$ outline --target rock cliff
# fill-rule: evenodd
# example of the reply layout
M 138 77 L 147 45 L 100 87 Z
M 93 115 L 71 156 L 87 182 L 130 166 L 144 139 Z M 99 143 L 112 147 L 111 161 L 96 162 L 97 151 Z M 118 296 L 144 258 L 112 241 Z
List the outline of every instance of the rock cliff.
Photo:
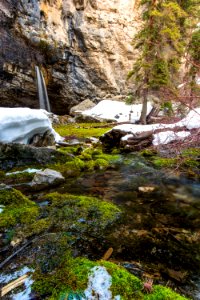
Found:
M 35 65 L 39 65 L 44 75 L 53 112 L 60 114 L 68 113 L 70 108 L 84 99 L 98 100 L 125 94 L 129 88 L 126 82 L 126 76 L 132 65 L 135 55 L 131 45 L 131 41 L 138 27 L 139 21 L 139 15 L 137 3 L 133 0 L 32 0 L 1 0 L 0 7 L 0 84 L 1 88 L 0 101 L 0 106 L 26 106 L 38 109 L 38 100 L 35 81 Z

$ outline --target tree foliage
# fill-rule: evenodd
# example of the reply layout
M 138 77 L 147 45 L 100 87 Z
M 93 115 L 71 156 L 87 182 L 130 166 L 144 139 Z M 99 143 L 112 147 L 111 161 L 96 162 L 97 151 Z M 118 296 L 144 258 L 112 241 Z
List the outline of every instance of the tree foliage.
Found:
M 143 24 L 141 29 L 135 37 L 133 41 L 134 48 L 138 50 L 139 54 L 138 58 L 134 64 L 132 70 L 128 73 L 128 78 L 133 77 L 136 88 L 136 93 L 143 97 L 143 107 L 140 120 L 141 123 L 146 123 L 147 97 L 150 93 L 156 95 L 163 101 L 167 95 L 176 93 L 178 83 L 177 79 L 182 57 L 186 46 L 185 32 L 183 30 L 188 16 L 188 12 L 191 10 L 194 0 L 142 0 L 141 4 L 143 11 Z

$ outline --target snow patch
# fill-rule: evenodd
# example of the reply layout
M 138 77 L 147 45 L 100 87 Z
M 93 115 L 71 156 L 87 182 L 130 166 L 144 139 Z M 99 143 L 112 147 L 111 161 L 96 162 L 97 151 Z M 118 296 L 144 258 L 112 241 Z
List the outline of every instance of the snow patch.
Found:
M 178 132 L 168 131 L 164 131 L 166 132 L 161 132 L 153 135 L 153 145 L 167 144 L 174 140 L 178 140 L 183 139 L 190 135 L 190 132 L 184 131 Z
M 122 141 L 127 141 L 128 139 L 133 137 L 133 134 L 128 134 L 121 138 Z
M 177 124 L 177 127 L 179 123 L 183 125 L 181 126 L 187 126 L 185 127 L 189 130 L 193 129 L 200 128 L 200 108 L 195 108 L 195 109 L 190 111 L 186 117 L 179 122 L 175 124 Z
M 41 169 L 27 168 L 27 169 L 20 171 L 11 172 L 7 172 L 5 175 L 7 176 L 16 174 L 27 173 L 35 173 L 39 171 L 41 171 Z
M 26 266 L 22 268 L 22 269 L 15 272 L 11 274 L 5 274 L 1 273 L 0 276 L 0 283 L 7 283 L 11 281 L 12 280 L 14 280 L 28 273 L 29 272 L 33 272 L 34 270 Z
M 12 142 L 17 143 L 28 144 L 29 140 L 36 134 L 44 134 L 48 129 L 54 135 L 56 143 L 63 139 L 53 129 L 47 113 L 43 110 L 26 108 L 8 108 L 0 107 L 0 142 L 6 143 L 10 143 Z
M 124 102 L 117 101 L 111 100 L 102 100 L 94 107 L 90 109 L 83 111 L 82 114 L 87 116 L 98 117 L 104 119 L 115 120 L 113 121 L 120 122 L 125 122 L 129 121 L 134 122 L 138 120 L 139 120 L 140 115 L 142 107 L 142 104 L 128 105 Z M 151 112 L 152 107 L 150 103 L 148 103 L 147 108 L 147 113 Z
M 105 267 L 100 266 L 96 266 L 91 269 L 91 273 L 89 276 L 89 280 L 87 289 L 84 291 L 87 300 L 97 300 L 95 299 L 104 300 L 112 300 L 112 293 L 110 290 L 110 288 L 112 284 L 112 278 L 107 271 Z M 120 296 L 116 296 L 115 298 L 114 296 L 114 300 L 120 300 Z
M 114 127 L 111 131 L 114 130 L 119 130 L 123 132 L 127 132 L 128 135 L 124 136 L 121 141 L 123 141 L 127 140 L 133 134 L 151 131 L 154 132 L 155 130 L 162 129 L 172 129 L 178 127 L 185 127 L 189 130 L 193 129 L 200 128 L 200 108 L 196 108 L 196 109 L 190 111 L 186 117 L 180 121 L 176 123 L 172 124 L 153 124 L 147 125 L 127 124 L 119 125 Z M 156 145 L 162 144 L 166 144 L 174 140 L 182 139 L 190 135 L 190 133 L 185 131 L 178 132 L 174 133 L 173 131 L 169 130 L 168 131 L 162 132 L 154 135 L 154 139 L 153 144 Z
M 25 281 L 24 283 L 25 289 L 23 291 L 16 294 L 13 294 L 11 297 L 11 299 L 16 300 L 28 300 L 32 299 L 31 294 L 31 287 L 34 281 L 30 278 L 32 277 L 28 277 Z
M 30 278 L 32 277 L 30 276 L 25 280 L 24 285 L 24 290 L 15 294 L 13 289 L 10 299 L 17 300 L 27 300 L 31 299 L 31 285 L 32 285 L 34 281 Z M 25 266 L 22 269 L 17 271 L 12 274 L 0 274 L 0 283 L 5 284 L 9 283 L 9 282 L 18 278 L 28 273 L 29 272 L 33 272 L 34 270 Z

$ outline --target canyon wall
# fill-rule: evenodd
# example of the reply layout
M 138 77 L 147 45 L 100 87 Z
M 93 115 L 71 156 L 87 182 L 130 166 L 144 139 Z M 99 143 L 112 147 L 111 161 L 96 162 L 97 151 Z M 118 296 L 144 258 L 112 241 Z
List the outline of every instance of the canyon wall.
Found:
M 1 0 L 0 7 L 0 85 L 1 89 L 0 98 L 0 106 L 26 106 L 34 108 L 38 108 L 38 100 L 35 79 L 35 66 L 39 65 L 44 74 L 53 113 L 64 114 L 69 112 L 70 107 L 85 99 L 96 100 L 110 98 L 117 98 L 121 95 L 126 95 L 130 87 L 126 81 L 127 72 L 131 69 L 135 56 L 131 44 L 132 39 L 138 29 L 140 17 L 136 1 L 131 0 L 32 0 Z

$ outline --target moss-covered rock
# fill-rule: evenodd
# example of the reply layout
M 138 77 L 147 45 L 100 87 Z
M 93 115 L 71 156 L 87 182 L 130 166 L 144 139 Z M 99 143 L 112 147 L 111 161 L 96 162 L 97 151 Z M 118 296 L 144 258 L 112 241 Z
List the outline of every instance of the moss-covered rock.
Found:
M 160 286 L 154 286 L 152 291 L 150 294 L 146 294 L 144 290 L 142 281 L 135 276 L 131 274 L 125 269 L 113 263 L 105 261 L 100 261 L 94 262 L 84 258 L 72 258 L 69 251 L 66 252 L 59 267 L 52 272 L 47 274 L 42 273 L 41 269 L 38 269 L 34 276 L 34 280 L 35 280 L 33 288 L 43 299 L 55 300 L 68 299 L 86 299 L 84 292 L 88 286 L 89 277 L 93 273 L 96 266 L 104 267 L 111 277 L 111 283 L 110 290 L 112 294 L 112 300 L 117 296 L 122 300 L 138 299 L 151 300 L 186 300 L 186 298 L 179 295 L 171 290 L 171 289 Z
M 95 236 L 99 238 L 103 235 L 105 229 L 108 228 L 120 218 L 121 212 L 119 208 L 115 205 L 111 203 L 93 197 L 70 195 L 72 194 L 60 194 L 56 192 L 55 193 L 49 194 L 44 197 L 50 202 L 48 209 L 49 218 L 53 227 L 60 231 L 65 231 L 73 233 L 83 238 L 83 235 L 90 235 Z
M 63 176 L 68 177 L 74 177 L 79 176 L 81 172 L 86 171 L 92 171 L 96 169 L 106 169 L 113 165 L 114 164 L 119 160 L 119 155 L 104 154 L 100 148 L 96 148 L 90 147 L 92 148 L 80 148 L 82 149 L 80 154 L 75 156 L 68 157 L 68 160 L 65 162 L 58 162 L 52 165 L 47 166 L 50 167 L 48 168 L 54 169 L 62 173 Z
M 2 213 L 0 215 L 0 230 L 5 232 L 5 242 L 9 242 L 10 238 L 7 233 L 12 231 L 12 238 L 15 236 L 22 238 L 28 237 L 42 232 L 49 228 L 49 223 L 48 219 L 40 219 L 40 210 L 38 206 L 34 202 L 30 200 L 19 191 L 9 188 L 7 189 L 0 189 L 0 205 L 4 206 Z
M 0 226 L 2 228 L 8 228 L 17 224 L 18 223 L 23 224 L 27 224 L 32 222 L 32 220 L 38 217 L 39 213 L 37 205 L 22 194 L 21 192 L 14 189 L 2 189 L 4 190 L 0 190 L 0 204 L 5 206 L 3 212 L 1 213 Z

